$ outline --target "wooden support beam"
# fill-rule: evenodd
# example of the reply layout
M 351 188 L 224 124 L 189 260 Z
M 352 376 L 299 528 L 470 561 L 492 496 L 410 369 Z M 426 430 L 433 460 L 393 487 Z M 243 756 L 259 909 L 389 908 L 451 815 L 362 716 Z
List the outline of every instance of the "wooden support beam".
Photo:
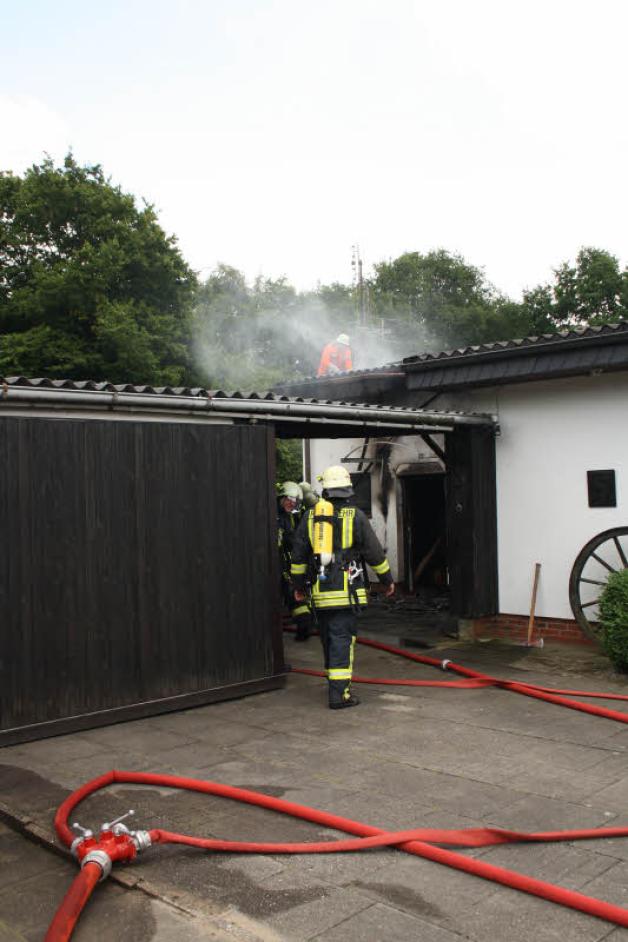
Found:
M 437 444 L 429 433 L 424 432 L 420 432 L 420 438 L 424 441 L 443 463 L 447 468 L 447 462 L 444 450 Z

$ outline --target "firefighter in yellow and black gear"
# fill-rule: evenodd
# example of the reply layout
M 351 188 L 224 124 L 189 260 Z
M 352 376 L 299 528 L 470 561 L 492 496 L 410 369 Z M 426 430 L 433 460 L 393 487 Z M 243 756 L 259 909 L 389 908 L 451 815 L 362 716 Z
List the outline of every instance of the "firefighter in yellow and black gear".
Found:
M 307 600 L 296 602 L 290 571 L 293 541 L 300 519 L 303 494 L 302 488 L 294 482 L 288 481 L 279 486 L 277 504 L 277 527 L 281 574 L 281 593 L 284 604 L 289 611 L 296 628 L 296 641 L 307 641 L 311 632 L 311 611 Z
M 352 505 L 354 495 L 349 474 L 343 466 L 331 466 L 322 474 L 323 499 L 305 513 L 293 540 L 291 570 L 296 600 L 307 599 L 307 585 L 311 584 L 311 598 L 323 647 L 328 683 L 329 705 L 333 710 L 354 706 L 360 701 L 350 693 L 357 625 L 357 613 L 367 602 L 367 587 L 362 559 L 374 570 L 381 582 L 387 586 L 386 595 L 394 594 L 395 586 L 386 556 L 364 512 Z

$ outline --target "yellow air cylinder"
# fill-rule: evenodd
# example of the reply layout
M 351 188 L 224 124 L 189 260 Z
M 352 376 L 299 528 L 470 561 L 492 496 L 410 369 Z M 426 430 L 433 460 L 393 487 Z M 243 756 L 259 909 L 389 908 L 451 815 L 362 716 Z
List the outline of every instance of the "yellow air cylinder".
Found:
M 313 553 L 320 558 L 321 569 L 331 563 L 333 555 L 333 533 L 334 511 L 333 504 L 320 498 L 314 508 L 314 520 L 312 538 L 312 545 Z M 317 518 L 329 518 L 327 519 L 315 519 Z

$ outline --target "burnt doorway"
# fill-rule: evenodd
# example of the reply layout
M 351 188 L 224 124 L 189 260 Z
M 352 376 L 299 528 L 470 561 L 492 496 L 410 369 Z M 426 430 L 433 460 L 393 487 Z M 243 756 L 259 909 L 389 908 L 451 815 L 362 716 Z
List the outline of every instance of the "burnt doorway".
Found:
M 446 474 L 440 469 L 423 473 L 403 475 L 402 488 L 404 536 L 404 586 L 409 595 L 419 598 L 427 607 L 436 611 L 449 611 L 449 587 L 446 524 Z

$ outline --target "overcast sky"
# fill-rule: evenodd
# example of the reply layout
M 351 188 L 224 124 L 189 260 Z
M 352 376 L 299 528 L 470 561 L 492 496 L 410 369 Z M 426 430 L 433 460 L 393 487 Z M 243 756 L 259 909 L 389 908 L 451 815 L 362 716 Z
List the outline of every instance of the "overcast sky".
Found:
M 299 0 L 114 0 L 97 5 L 75 0 L 4 2 L 0 35 L 0 169 L 22 171 L 46 152 L 60 159 L 70 146 L 80 163 L 100 163 L 116 184 L 156 205 L 164 229 L 176 235 L 185 258 L 204 276 L 221 260 L 242 269 L 248 277 L 285 275 L 300 288 L 351 278 L 351 245 L 359 242 L 365 265 L 403 253 L 445 247 L 481 267 L 496 287 L 516 298 L 524 288 L 552 278 L 552 268 L 588 244 L 607 249 L 628 263 L 626 68 L 628 2 L 621 0 L 322 0 L 306 3 Z

